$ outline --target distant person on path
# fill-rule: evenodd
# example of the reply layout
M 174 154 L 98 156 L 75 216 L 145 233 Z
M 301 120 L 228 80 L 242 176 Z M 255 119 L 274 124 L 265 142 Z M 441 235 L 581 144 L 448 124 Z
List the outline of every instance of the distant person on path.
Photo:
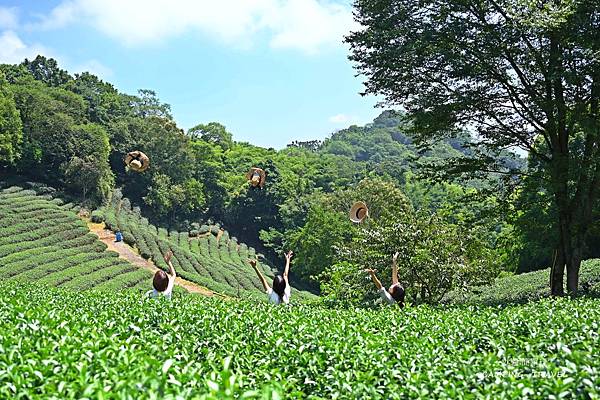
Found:
M 119 231 L 117 231 L 115 237 L 116 235 L 115 242 L 121 242 L 123 240 L 123 236 L 121 232 Z
M 169 268 L 169 274 L 161 270 L 157 271 L 154 275 L 153 282 L 153 290 L 148 291 L 146 294 L 147 297 L 155 298 L 162 294 L 170 300 L 176 276 L 176 272 L 171 262 L 171 260 L 173 253 L 169 250 L 164 256 L 164 261 L 168 264 Z
M 373 269 L 365 269 L 370 275 L 373 282 L 376 286 L 379 291 L 381 298 L 389 304 L 394 304 L 396 303 L 402 307 L 404 306 L 405 292 L 404 287 L 400 284 L 398 279 L 397 264 L 397 259 L 400 253 L 396 252 L 393 256 L 392 261 L 392 284 L 389 289 L 384 288 L 381 283 L 377 277 Z
M 269 302 L 275 304 L 289 304 L 291 293 L 291 288 L 289 284 L 288 277 L 289 270 L 292 256 L 294 252 L 290 251 L 286 254 L 286 264 L 283 275 L 276 275 L 273 279 L 272 289 L 268 284 L 265 278 L 257 266 L 257 260 L 249 260 L 249 262 L 257 274 L 261 282 L 266 293 L 267 293 Z

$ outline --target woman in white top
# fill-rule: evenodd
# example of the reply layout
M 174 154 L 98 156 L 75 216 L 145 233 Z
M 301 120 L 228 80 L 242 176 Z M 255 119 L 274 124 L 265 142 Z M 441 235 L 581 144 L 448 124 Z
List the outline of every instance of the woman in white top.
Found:
M 389 304 L 396 304 L 396 303 L 402 307 L 404 306 L 405 291 L 403 286 L 399 283 L 398 279 L 397 264 L 397 259 L 400 253 L 396 252 L 393 256 L 392 261 L 392 286 L 388 289 L 382 286 L 373 269 L 365 269 L 370 275 L 372 280 L 376 286 L 379 291 L 381 298 Z
M 147 297 L 155 298 L 162 294 L 167 298 L 171 299 L 172 292 L 176 277 L 176 273 L 171 261 L 173 254 L 170 250 L 164 255 L 164 261 L 168 264 L 169 268 L 169 274 L 161 270 L 156 271 L 153 280 L 153 290 L 148 291 L 146 294 Z
M 289 284 L 288 277 L 289 270 L 292 256 L 294 252 L 290 251 L 286 255 L 286 264 L 283 275 L 276 275 L 273 279 L 272 289 L 268 284 L 263 275 L 258 268 L 256 260 L 249 260 L 249 262 L 257 274 L 261 282 L 266 293 L 267 293 L 269 302 L 276 304 L 289 304 L 291 293 L 291 288 Z

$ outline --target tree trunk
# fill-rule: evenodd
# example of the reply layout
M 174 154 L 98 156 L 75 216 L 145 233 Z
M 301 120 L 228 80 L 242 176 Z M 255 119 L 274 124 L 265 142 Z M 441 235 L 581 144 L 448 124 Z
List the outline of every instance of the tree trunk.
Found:
M 552 266 L 550 279 L 551 295 L 554 296 L 563 296 L 564 294 L 563 275 L 564 277 L 565 263 L 564 248 L 561 243 L 556 251 L 556 256 L 554 262 Z
M 558 225 L 559 237 L 557 252 L 556 261 L 551 270 L 550 282 L 551 294 L 554 296 L 564 296 L 564 274 L 565 266 L 569 266 L 571 259 L 571 219 L 567 204 L 568 204 L 565 200 L 565 191 L 559 191 L 557 195 L 557 205 L 559 217 Z
M 574 247 L 570 258 L 567 263 L 567 288 L 569 295 L 573 296 L 577 295 L 579 279 L 579 273 L 581 262 L 581 255 L 582 247 L 579 243 L 581 242 L 576 240 L 576 244 Z

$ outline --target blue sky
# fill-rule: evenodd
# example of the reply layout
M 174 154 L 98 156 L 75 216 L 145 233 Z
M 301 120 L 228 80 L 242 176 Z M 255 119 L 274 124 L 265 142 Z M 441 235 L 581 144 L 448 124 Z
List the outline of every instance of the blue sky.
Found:
M 381 110 L 374 108 L 375 97 L 361 97 L 362 83 L 347 59 L 348 49 L 342 42 L 343 35 L 356 28 L 348 1 L 286 0 L 74 0 L 35 1 L 0 0 L 0 63 L 16 63 L 40 53 L 57 59 L 62 67 L 72 72 L 89 71 L 114 84 L 120 91 L 133 94 L 139 89 L 155 89 L 162 101 L 171 104 L 175 120 L 185 130 L 199 123 L 217 121 L 223 123 L 238 141 L 247 141 L 261 146 L 281 148 L 293 140 L 322 139 L 334 131 L 350 125 L 369 123 Z

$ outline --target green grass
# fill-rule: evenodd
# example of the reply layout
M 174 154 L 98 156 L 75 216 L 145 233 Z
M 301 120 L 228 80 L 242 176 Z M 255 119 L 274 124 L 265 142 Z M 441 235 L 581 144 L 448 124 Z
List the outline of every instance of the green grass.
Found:
M 475 288 L 471 291 L 467 293 L 460 293 L 454 292 L 446 296 L 445 301 L 452 303 L 481 304 L 492 305 L 516 303 L 523 303 L 538 300 L 542 298 L 550 296 L 549 285 L 549 279 L 550 269 L 539 270 L 539 271 L 499 278 L 490 286 Z M 594 259 L 583 261 L 580 270 L 580 293 L 592 297 L 600 297 L 600 259 Z
M 596 299 L 559 299 L 506 307 L 474 307 L 470 306 L 398 308 L 387 307 L 371 310 L 333 310 L 307 305 L 284 307 L 248 301 L 225 302 L 201 297 L 175 295 L 172 301 L 145 299 L 133 292 L 79 292 L 2 283 L 0 294 L 0 398 L 37 398 L 60 399 L 81 398 L 148 399 L 200 398 L 204 393 L 209 398 L 253 398 L 330 399 L 367 399 L 466 398 L 497 399 L 600 398 L 600 359 L 597 355 L 600 301 Z
M 95 212 L 95 216 L 102 216 L 107 227 L 114 231 L 121 230 L 127 243 L 134 244 L 143 258 L 150 259 L 160 268 L 166 270 L 167 266 L 163 260 L 163 254 L 170 249 L 175 253 L 172 261 L 179 275 L 188 280 L 206 287 L 214 291 L 232 296 L 265 296 L 260 282 L 246 260 L 256 255 L 255 250 L 242 244 L 238 246 L 237 239 L 233 238 L 217 224 L 201 226 L 197 233 L 169 231 L 161 227 L 155 227 L 142 217 L 138 208 L 132 209 L 129 201 L 117 189 L 108 205 Z M 272 279 L 276 271 L 267 264 L 258 263 L 268 280 Z M 315 298 L 310 293 L 292 289 L 294 299 L 304 299 Z
M 38 281 L 55 286 L 66 286 L 80 290 L 89 289 L 99 285 L 116 290 L 138 287 L 144 279 L 148 288 L 151 284 L 151 273 L 137 268 L 118 258 L 118 254 L 106 250 L 106 245 L 90 232 L 86 224 L 76 216 L 77 206 L 52 197 L 48 194 L 38 195 L 37 191 L 55 192 L 51 189 L 38 185 L 29 185 L 37 190 L 25 189 L 19 186 L 4 187 L 0 186 L 0 272 L 4 280 L 15 280 L 27 282 Z

